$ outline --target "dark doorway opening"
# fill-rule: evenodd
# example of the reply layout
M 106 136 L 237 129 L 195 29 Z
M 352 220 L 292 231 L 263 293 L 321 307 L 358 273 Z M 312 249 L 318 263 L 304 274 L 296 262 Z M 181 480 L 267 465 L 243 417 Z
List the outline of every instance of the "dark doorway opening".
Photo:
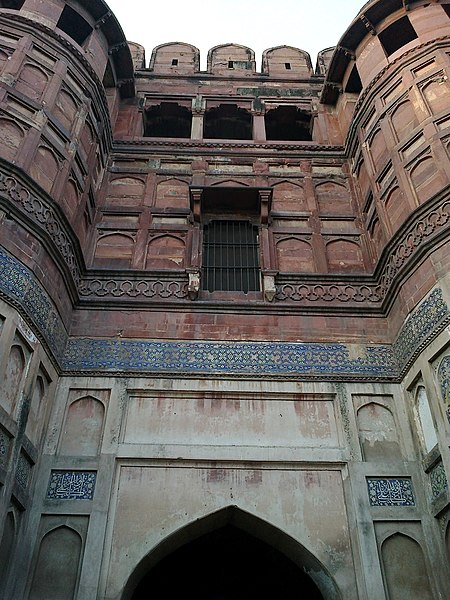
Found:
M 191 134 L 192 113 L 189 109 L 173 102 L 161 102 L 161 104 L 150 107 L 145 111 L 144 132 L 144 137 L 188 138 L 190 138 Z
M 239 107 L 235 104 L 220 104 L 220 107 L 208 109 L 205 113 L 204 120 L 204 138 L 209 139 L 252 140 L 252 118 L 251 113 L 246 110 Z
M 266 138 L 269 141 L 312 141 L 311 130 L 311 114 L 294 106 L 286 105 L 288 106 L 280 106 L 267 112 L 265 116 Z
M 227 524 L 186 544 L 164 558 L 143 577 L 132 595 L 130 600 L 173 600 L 192 597 L 199 600 L 323 600 L 323 597 L 310 577 L 282 553 L 263 541 L 232 525 Z

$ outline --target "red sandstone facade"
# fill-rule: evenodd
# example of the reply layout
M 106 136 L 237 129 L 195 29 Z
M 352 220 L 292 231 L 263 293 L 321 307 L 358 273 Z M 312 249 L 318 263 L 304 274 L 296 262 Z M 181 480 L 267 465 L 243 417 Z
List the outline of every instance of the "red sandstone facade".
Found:
M 373 1 L 366 3 L 336 47 L 321 51 L 314 67 L 307 52 L 286 45 L 264 51 L 260 71 L 252 49 L 237 45 L 216 46 L 209 51 L 206 72 L 200 71 L 199 50 L 181 41 L 156 47 L 147 63 L 142 46 L 129 42 L 103 0 L 0 0 L 0 370 L 2 381 L 0 403 L 0 589 L 5 599 L 140 600 L 151 590 L 177 597 L 186 586 L 166 588 L 175 570 L 185 582 L 197 562 L 205 561 L 205 598 L 238 597 L 226 582 L 231 578 L 244 597 L 279 595 L 274 582 L 282 574 L 287 599 L 299 588 L 312 599 L 443 599 L 448 597 L 450 432 L 449 275 L 450 99 L 450 3 L 440 2 Z M 242 573 L 223 550 L 230 544 L 254 556 Z M 224 568 L 209 578 L 218 564 L 207 562 L 215 552 Z M 260 582 L 246 589 L 249 571 Z

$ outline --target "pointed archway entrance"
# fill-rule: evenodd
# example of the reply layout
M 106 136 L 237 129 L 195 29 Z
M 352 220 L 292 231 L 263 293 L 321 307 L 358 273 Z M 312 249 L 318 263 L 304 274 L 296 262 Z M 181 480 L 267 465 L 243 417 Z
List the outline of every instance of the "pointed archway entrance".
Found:
M 333 580 L 318 561 L 302 546 L 292 538 L 266 522 L 235 507 L 229 507 L 191 524 L 169 537 L 150 553 L 138 566 L 130 578 L 123 596 L 123 600 L 169 600 L 192 596 L 198 600 L 272 600 L 279 597 L 285 600 L 340 600 L 340 595 Z

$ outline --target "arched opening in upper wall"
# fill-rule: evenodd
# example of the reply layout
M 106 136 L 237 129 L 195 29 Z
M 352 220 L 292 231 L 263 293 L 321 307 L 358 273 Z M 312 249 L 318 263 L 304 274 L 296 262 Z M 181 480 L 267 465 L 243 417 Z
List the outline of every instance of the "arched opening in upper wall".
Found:
M 265 116 L 266 138 L 269 141 L 312 141 L 311 128 L 311 114 L 293 105 L 282 105 L 267 111 Z
M 189 109 L 175 102 L 161 102 L 160 104 L 151 106 L 145 110 L 144 117 L 144 137 L 150 137 L 181 138 L 189 138 L 191 134 L 192 113 Z
M 206 110 L 204 118 L 204 139 L 252 140 L 252 117 L 250 112 L 240 107 L 233 103 L 224 103 Z

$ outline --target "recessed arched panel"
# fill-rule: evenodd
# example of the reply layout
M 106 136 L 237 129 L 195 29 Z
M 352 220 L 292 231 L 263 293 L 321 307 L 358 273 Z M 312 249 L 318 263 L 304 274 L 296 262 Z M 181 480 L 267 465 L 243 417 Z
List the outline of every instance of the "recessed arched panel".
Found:
M 48 148 L 43 146 L 39 146 L 34 157 L 33 163 L 30 168 L 30 173 L 33 178 L 46 192 L 50 192 L 56 179 L 59 169 L 59 162 L 54 152 Z
M 437 168 L 435 160 L 431 156 L 427 156 L 420 159 L 413 168 L 410 173 L 411 181 L 416 191 L 417 197 L 420 203 L 424 202 L 441 189 L 443 183 Z
M 362 254 L 360 246 L 356 242 L 340 239 L 329 242 L 326 247 L 328 265 L 331 272 L 360 272 L 364 270 Z
M 108 201 L 116 205 L 133 206 L 137 206 L 141 204 L 145 189 L 145 185 L 143 181 L 137 178 L 131 177 L 120 177 L 113 179 L 110 183 L 108 193 Z
M 407 138 L 418 124 L 418 120 L 413 107 L 409 101 L 403 101 L 396 107 L 392 113 L 391 118 L 392 125 L 399 141 Z
M 128 235 L 117 233 L 101 236 L 97 243 L 94 259 L 95 265 L 100 266 L 109 266 L 112 268 L 130 268 L 134 250 L 134 238 Z
M 375 402 L 372 402 L 363 406 L 358 410 L 357 417 L 358 427 L 362 453 L 366 461 L 401 460 L 401 454 L 396 427 L 393 415 L 389 409 Z
M 187 183 L 176 179 L 168 179 L 170 180 L 160 182 L 157 186 L 156 197 L 156 206 L 162 208 L 178 208 L 189 209 L 189 187 Z
M 8 62 L 10 55 L 5 51 L 1 49 L 0 50 L 0 73 L 1 73 Z
M 4 584 L 5 585 L 11 563 L 12 553 L 14 545 L 16 533 L 16 525 L 13 511 L 9 511 L 6 516 L 4 523 L 3 533 L 0 542 L 0 590 Z
M 43 426 L 43 419 L 45 411 L 45 406 L 46 394 L 48 387 L 48 379 L 40 369 L 33 388 L 29 413 L 26 428 L 26 434 L 35 446 L 37 446 L 39 441 L 39 436 Z
M 433 598 L 422 549 L 416 541 L 405 535 L 397 533 L 385 540 L 382 546 L 381 552 L 386 584 L 390 600 L 432 600 Z
M 288 238 L 278 242 L 276 246 L 278 261 L 278 267 L 281 272 L 314 272 L 315 270 L 313 251 L 311 245 L 306 241 L 294 238 Z
M 151 241 L 148 246 L 146 262 L 146 269 L 179 269 L 184 268 L 185 245 L 183 240 L 169 235 L 165 235 L 156 238 Z
M 18 149 L 20 146 L 24 137 L 24 133 L 21 127 L 20 127 L 11 121 L 4 119 L 0 119 L 0 156 L 6 160 L 11 161 L 15 159 Z
M 331 181 L 324 181 L 326 182 L 316 184 L 316 194 L 319 207 L 321 214 L 333 214 L 335 215 L 350 214 L 352 213 L 350 193 L 345 186 Z
M 404 222 L 410 214 L 409 206 L 402 192 L 399 187 L 393 187 L 386 196 L 385 203 L 386 210 L 389 220 L 394 231 L 398 229 Z
M 372 137 L 369 143 L 370 152 L 374 166 L 377 169 L 384 165 L 387 159 L 388 155 L 388 151 L 383 133 L 379 128 Z
M 79 190 L 77 186 L 73 180 L 69 180 L 66 184 L 63 198 L 63 202 L 66 214 L 70 218 L 68 219 L 73 219 L 75 217 L 78 207 L 80 197 Z
M 335 583 L 321 563 L 303 546 L 286 534 L 269 524 L 235 507 L 228 507 L 195 522 L 170 536 L 142 560 L 130 577 L 121 600 L 141 600 L 148 598 L 150 590 L 154 594 L 169 598 L 184 597 L 194 597 L 199 599 L 244 600 L 248 598 L 297 600 L 301 597 L 310 600 L 340 600 L 341 596 Z M 175 571 L 178 577 L 172 577 Z
M 439 79 L 431 81 L 422 87 L 422 93 L 430 109 L 433 114 L 438 114 L 449 109 L 448 100 L 450 92 L 450 88 L 447 81 L 447 78 L 442 75 Z
M 71 130 L 74 120 L 78 110 L 77 104 L 74 98 L 66 90 L 61 90 L 57 98 L 54 111 L 55 117 L 57 117 L 62 124 L 67 130 Z
M 60 451 L 61 455 L 67 455 L 74 456 L 78 455 L 85 456 L 96 456 L 99 452 L 103 432 L 104 414 L 104 404 L 92 396 L 86 396 L 71 403 L 68 409 L 62 436 Z
M 285 181 L 276 184 L 273 186 L 272 207 L 272 211 L 300 212 L 307 211 L 308 209 L 303 187 L 290 182 Z
M 433 418 L 430 407 L 427 393 L 425 388 L 423 385 L 419 385 L 416 391 L 415 406 L 420 428 L 419 436 L 426 452 L 430 452 L 437 443 L 437 436 Z
M 44 91 L 48 83 L 48 76 L 46 72 L 37 66 L 29 64 L 25 64 L 21 70 L 15 86 L 16 90 L 28 97 L 38 102 L 42 97 Z
M 63 526 L 48 532 L 41 541 L 30 592 L 27 600 L 74 600 L 76 596 L 79 566 L 82 548 L 82 541 L 80 535 L 69 527 Z
M 26 362 L 25 354 L 21 346 L 17 345 L 13 345 L 10 350 L 10 351 L 0 397 L 0 404 L 10 415 L 14 415 L 17 400 L 22 383 Z

